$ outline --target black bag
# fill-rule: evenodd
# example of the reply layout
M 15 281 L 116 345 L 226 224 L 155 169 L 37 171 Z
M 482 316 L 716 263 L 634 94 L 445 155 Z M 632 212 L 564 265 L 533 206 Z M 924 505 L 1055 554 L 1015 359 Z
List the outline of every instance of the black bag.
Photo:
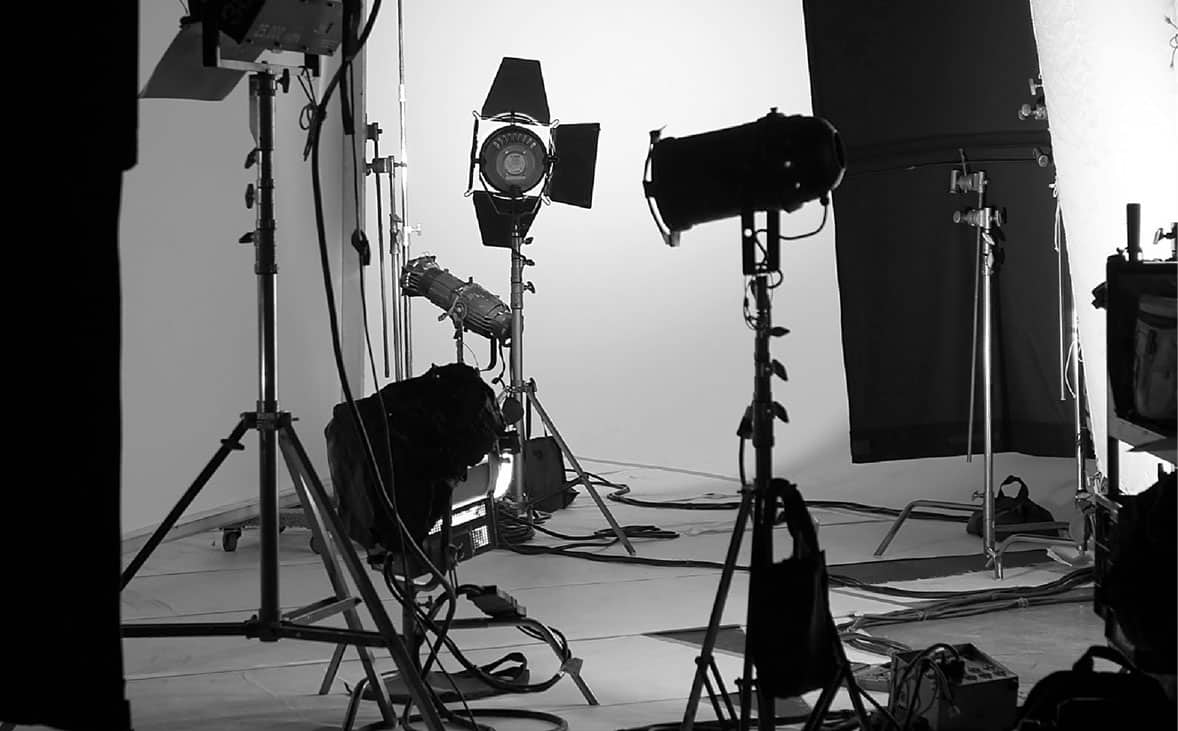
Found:
M 1118 651 L 1110 647 L 1094 646 L 1085 652 L 1070 670 L 1053 672 L 1034 685 L 1019 712 L 1016 731 L 1103 731 L 1120 728 L 1175 728 L 1176 707 L 1167 697 L 1157 680 L 1134 669 Z M 1094 658 L 1110 660 L 1124 668 L 1124 672 L 1098 672 L 1094 670 Z M 1148 720 L 1146 725 L 1138 725 L 1134 720 Z
M 369 549 L 380 548 L 400 555 L 401 533 L 388 505 L 395 498 L 397 509 L 411 535 L 404 538 L 422 543 L 431 527 L 450 510 L 452 481 L 465 477 L 468 468 L 480 462 L 490 451 L 505 427 L 494 394 L 475 369 L 460 363 L 433 367 L 422 376 L 388 384 L 375 395 L 355 401 L 378 464 L 380 481 L 376 479 L 363 441 L 348 403 L 337 405 L 325 430 L 329 467 L 341 517 L 349 537 Z M 382 483 L 387 495 L 379 494 Z
M 828 601 L 828 581 L 824 552 L 819 549 L 815 528 L 798 488 L 784 479 L 772 479 L 769 509 L 774 512 L 780 500 L 782 514 L 793 540 L 793 553 L 791 557 L 775 564 L 755 556 L 752 567 L 748 640 L 760 685 L 774 696 L 780 698 L 796 697 L 806 692 L 827 686 L 837 675 L 839 664 L 834 650 L 838 639 Z
M 1004 525 L 1008 526 L 1031 523 L 1055 522 L 1051 512 L 1029 499 L 1028 487 L 1022 479 L 1011 474 L 1000 485 L 996 495 L 994 505 L 996 534 L 1010 533 L 1017 529 L 1001 529 Z M 979 509 L 971 514 L 965 527 L 968 533 L 979 537 L 983 535 L 983 511 Z M 1061 535 L 1061 529 L 1042 529 L 1030 531 L 1017 531 L 1021 533 L 1054 537 Z M 1003 494 L 1002 487 L 1016 482 L 1019 486 L 1017 494 L 1013 497 Z

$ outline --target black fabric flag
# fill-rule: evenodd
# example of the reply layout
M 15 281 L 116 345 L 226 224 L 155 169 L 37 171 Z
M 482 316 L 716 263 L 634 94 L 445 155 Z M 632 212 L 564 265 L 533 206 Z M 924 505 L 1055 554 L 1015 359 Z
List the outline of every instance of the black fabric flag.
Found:
M 901 3 L 852 0 L 805 0 L 805 13 L 814 113 L 834 123 L 847 145 L 847 175 L 833 196 L 844 353 L 847 372 L 852 460 L 862 462 L 962 455 L 966 450 L 969 422 L 971 343 L 977 252 L 976 229 L 953 222 L 953 212 L 977 205 L 977 194 L 950 195 L 951 169 L 984 170 L 990 179 L 985 203 L 1007 209 L 1001 265 L 994 279 L 993 360 L 993 451 L 1064 457 L 1074 454 L 1073 406 L 1060 398 L 1060 264 L 1054 245 L 1053 167 L 1038 164 L 1036 152 L 1051 152 L 1045 121 L 1018 119 L 1019 106 L 1034 102 L 1028 80 L 1039 74 L 1028 3 L 945 4 L 930 0 Z M 982 452 L 981 347 L 979 343 L 973 442 L 975 452 Z M 1066 257 L 1062 268 L 1064 323 L 1072 322 Z

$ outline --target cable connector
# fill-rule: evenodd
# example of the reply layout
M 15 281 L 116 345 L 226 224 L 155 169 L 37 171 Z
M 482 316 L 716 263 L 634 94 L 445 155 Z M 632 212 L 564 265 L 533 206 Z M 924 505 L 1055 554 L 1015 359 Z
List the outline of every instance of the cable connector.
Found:
M 498 589 L 497 585 L 487 585 L 478 587 L 467 594 L 468 598 L 482 611 L 488 616 L 494 619 L 521 619 L 526 617 L 526 610 L 513 598 L 505 592 Z

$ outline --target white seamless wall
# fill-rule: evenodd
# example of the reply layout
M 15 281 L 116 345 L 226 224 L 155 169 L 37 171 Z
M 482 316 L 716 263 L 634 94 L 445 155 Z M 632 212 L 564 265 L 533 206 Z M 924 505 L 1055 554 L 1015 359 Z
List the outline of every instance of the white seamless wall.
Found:
M 253 410 L 257 397 L 256 283 L 253 248 L 236 243 L 240 236 L 254 227 L 255 213 L 244 206 L 244 190 L 256 175 L 242 166 L 253 143 L 249 128 L 248 79 L 222 102 L 140 100 L 138 164 L 125 176 L 121 214 L 123 317 L 123 532 L 128 533 L 159 523 L 235 425 L 241 412 Z M 278 220 L 279 404 L 300 418 L 295 427 L 322 477 L 327 478 L 323 429 L 340 392 L 328 337 L 327 314 L 314 228 L 309 168 L 302 158 L 305 136 L 296 123 L 304 98 L 293 80 L 290 91 L 277 99 L 276 206 Z M 257 435 L 251 431 L 245 438 L 246 451 L 233 453 L 191 508 L 189 514 L 256 498 L 258 466 Z M 332 267 L 339 282 L 342 147 L 335 105 L 325 136 L 321 165 Z M 182 10 L 177 4 L 144 3 L 141 9 L 140 78 L 145 82 L 175 33 Z M 280 489 L 291 486 L 280 463 Z
M 598 121 L 602 124 L 593 209 L 585 210 L 555 204 L 542 210 L 531 230 L 536 242 L 524 252 L 538 264 L 525 272 L 538 291 L 526 299 L 525 368 L 566 439 L 580 456 L 736 475 L 736 426 L 752 393 L 752 334 L 743 324 L 738 224 L 734 219 L 702 225 L 684 234 L 681 248 L 668 250 L 657 235 L 642 197 L 641 176 L 650 130 L 666 126 L 665 135 L 685 135 L 752 121 L 776 105 L 784 114 L 811 112 L 801 3 L 758 0 L 730 3 L 667 0 L 529 3 L 524 2 L 404 2 L 410 222 L 422 226 L 413 253 L 435 253 L 441 265 L 508 299 L 510 262 L 505 250 L 482 248 L 472 206 L 464 197 L 473 110 L 480 107 L 503 55 L 540 59 L 553 116 L 567 122 Z M 774 295 L 774 320 L 792 331 L 773 345 L 773 352 L 789 369 L 790 382 L 773 386 L 792 421 L 776 428 L 775 467 L 813 497 L 838 497 L 895 505 L 920 496 L 964 500 L 981 485 L 981 463 L 956 458 L 867 465 L 850 465 L 847 411 L 832 226 L 813 238 L 785 245 L 782 258 L 784 282 Z M 385 149 L 395 150 L 398 120 L 396 4 L 387 2 L 368 48 L 368 115 L 385 129 Z M 1071 492 L 1069 460 L 998 455 L 996 474 L 1021 473 L 1037 498 L 1054 506 L 1065 505 Z M 454 359 L 452 329 L 432 304 L 414 301 L 415 372 Z M 812 229 L 820 219 L 820 207 L 811 203 L 782 222 L 788 234 Z M 487 364 L 485 340 L 468 337 L 481 365 Z M 379 313 L 376 278 L 371 279 L 369 309 Z M 698 479 L 684 475 L 683 492 L 690 495 Z M 375 210 L 369 203 L 369 227 L 375 231 Z

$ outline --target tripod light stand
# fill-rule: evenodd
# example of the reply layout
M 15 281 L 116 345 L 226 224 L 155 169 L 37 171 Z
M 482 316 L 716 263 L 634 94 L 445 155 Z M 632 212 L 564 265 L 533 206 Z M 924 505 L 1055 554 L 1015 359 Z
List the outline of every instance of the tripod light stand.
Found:
M 314 2 L 283 9 L 298 17 L 275 18 L 273 9 L 253 5 L 254 16 L 240 27 L 222 27 L 219 3 L 206 5 L 199 28 L 201 54 L 195 59 L 166 55 L 163 63 L 178 64 L 179 68 L 157 68 L 150 96 L 194 98 L 183 84 L 168 94 L 166 78 L 207 81 L 206 71 L 223 80 L 226 73 L 249 72 L 250 120 L 255 146 L 247 159 L 247 167 L 257 167 L 256 195 L 247 195 L 247 205 L 257 204 L 256 228 L 241 239 L 254 245 L 257 283 L 258 399 L 254 408 L 242 414 L 234 429 L 124 571 L 121 579 L 124 589 L 232 451 L 245 449 L 240 440 L 248 430 L 259 431 L 260 609 L 251 619 L 241 622 L 126 623 L 122 627 L 123 637 L 184 637 L 239 636 L 272 643 L 285 638 L 357 646 L 366 675 L 382 688 L 369 647 L 385 648 L 407 681 L 409 692 L 430 731 L 442 730 L 440 715 L 401 638 L 385 610 L 294 428 L 291 413 L 280 410 L 278 397 L 277 298 L 277 256 L 274 199 L 275 99 L 278 89 L 287 90 L 290 66 L 222 58 L 219 40 L 222 32 L 239 43 L 266 35 L 264 30 L 277 22 L 290 29 L 297 47 L 270 50 L 297 50 L 306 53 L 303 67 L 318 72 L 318 57 L 305 51 L 311 47 L 324 54 L 334 51 L 340 40 L 316 37 L 317 28 L 342 28 L 339 3 Z M 279 603 L 279 571 L 278 458 L 281 453 L 314 535 L 322 549 L 320 555 L 334 592 L 326 599 L 283 613 Z M 378 700 L 385 723 L 396 724 L 396 713 L 383 689 Z M 356 608 L 363 600 L 379 630 L 364 631 Z M 315 622 L 342 612 L 348 628 L 316 627 Z M 196 23 L 191 20 L 176 39 L 190 44 Z M 361 598 L 352 597 L 343 571 L 349 574 Z
M 748 636 L 744 649 L 743 681 L 739 683 L 739 712 L 733 707 L 713 655 L 743 536 L 751 516 L 753 533 L 751 556 L 753 580 L 767 575 L 772 566 L 773 531 L 779 498 L 784 501 L 786 490 L 794 490 L 792 499 L 804 515 L 801 498 L 787 481 L 773 479 L 773 420 L 786 417 L 784 408 L 772 400 L 771 377 L 785 378 L 785 368 L 769 356 L 769 338 L 786 335 L 786 329 L 772 326 L 769 277 L 780 272 L 780 211 L 795 212 L 807 200 L 820 199 L 827 205 L 829 191 L 840 183 L 846 166 L 841 140 L 831 124 L 819 118 L 781 115 L 772 107 L 768 115 L 748 124 L 686 137 L 660 139 L 660 132 L 652 131 L 643 189 L 666 244 L 676 247 L 681 232 L 696 224 L 740 214 L 743 273 L 750 278 L 756 310 L 755 321 L 747 323 L 755 330 L 753 400 L 738 433 L 742 441 L 751 438 L 755 451 L 755 478 L 751 488 L 742 476 L 742 496 L 680 729 L 692 731 L 704 687 L 722 724 L 749 729 L 753 692 L 757 693 L 758 730 L 775 729 L 775 693 L 822 687 L 823 691 L 805 729 L 819 729 L 839 685 L 847 684 L 861 727 L 868 728 L 868 718 L 826 603 L 825 568 L 820 557 L 803 564 L 822 587 L 809 586 L 814 595 L 809 622 L 821 622 L 831 643 L 799 661 L 822 660 L 823 670 L 807 676 L 803 683 L 771 684 L 758 673 L 754 681 L 753 628 L 762 631 L 761 616 L 754 620 L 754 583 L 750 580 Z M 754 220 L 760 210 L 767 216 L 762 243 Z M 809 547 L 817 549 L 812 524 L 809 528 Z M 801 595 L 786 600 L 803 604 Z
M 976 229 L 977 265 L 980 269 L 981 344 L 983 453 L 983 490 L 975 496 L 981 497 L 983 552 L 997 579 L 1003 578 L 1002 552 L 997 547 L 995 519 L 995 491 L 993 477 L 993 392 L 992 383 L 993 347 L 992 320 L 993 316 L 992 285 L 998 270 L 1000 251 L 994 237 L 1004 222 L 1004 211 L 986 204 L 986 194 L 989 180 L 984 171 L 968 172 L 952 170 L 949 191 L 955 194 L 977 193 L 977 206 L 953 213 L 953 222 L 966 225 Z M 881 556 L 903 524 L 916 507 L 928 507 L 972 513 L 977 509 L 977 504 L 923 499 L 911 502 L 902 510 L 875 551 L 874 556 Z M 1003 525 L 1004 531 L 1014 533 L 1067 528 L 1067 522 L 1040 522 Z M 972 453 L 974 378 L 978 340 L 976 335 L 973 341 L 976 356 L 971 360 L 969 436 Z M 975 309 L 974 326 L 976 331 L 977 297 L 975 293 Z
M 765 683 L 755 679 L 751 636 L 746 642 L 743 661 L 743 681 L 739 683 L 739 722 L 714 658 L 719 629 L 746 526 L 752 520 L 751 560 L 754 572 L 766 569 L 771 562 L 776 499 L 771 492 L 773 465 L 773 419 L 783 418 L 784 410 L 773 401 L 770 382 L 774 375 L 784 378 L 784 368 L 769 356 L 770 338 L 784 335 L 786 330 L 772 326 L 769 275 L 779 271 L 780 221 L 778 211 L 768 212 L 764 247 L 758 243 L 753 210 L 741 213 L 744 272 L 753 278 L 752 287 L 755 302 L 754 395 L 751 410 L 751 432 L 742 431 L 741 438 L 751 438 L 755 455 L 755 475 L 753 485 L 742 483 L 741 500 L 700 654 L 681 728 L 685 731 L 692 731 L 705 686 L 718 719 L 737 722 L 736 728 L 751 728 L 752 694 L 757 693 L 757 730 L 769 731 L 775 728 L 775 698 Z M 837 632 L 833 631 L 833 620 L 827 617 L 831 625 L 832 645 L 829 650 L 834 659 L 835 672 L 829 679 L 804 728 L 808 731 L 819 729 L 840 685 L 847 685 L 861 728 L 869 728 L 868 716 Z M 748 626 L 753 626 L 753 597 L 750 589 Z
M 524 375 L 524 291 L 535 292 L 533 284 L 524 281 L 523 268 L 535 264 L 522 253 L 527 231 L 542 201 L 549 200 L 587 208 L 591 207 L 599 125 L 595 123 L 557 125 L 552 127 L 548 146 L 530 127 L 553 126 L 539 61 L 507 57 L 502 62 L 481 111 L 475 114 L 467 195 L 472 197 L 484 245 L 511 249 L 511 307 L 510 374 L 503 411 L 514 426 L 519 450 L 514 456 L 511 494 L 517 510 L 526 510 L 524 450 L 530 413 L 534 409 L 627 552 L 635 556 L 635 549 L 571 451 L 536 394 L 536 383 Z M 490 134 L 479 148 L 479 121 L 505 124 Z M 483 190 L 474 190 L 476 169 Z M 527 193 L 541 187 L 538 195 Z

